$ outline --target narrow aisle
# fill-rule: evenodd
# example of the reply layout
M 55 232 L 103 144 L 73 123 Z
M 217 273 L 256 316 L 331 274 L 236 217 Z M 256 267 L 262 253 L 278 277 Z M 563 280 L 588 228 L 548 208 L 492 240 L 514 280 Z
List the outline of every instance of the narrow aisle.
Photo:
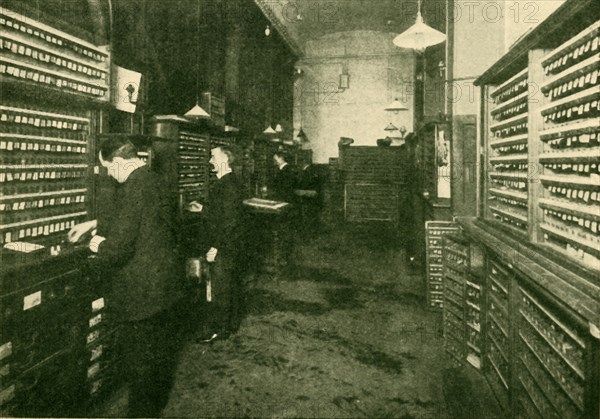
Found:
M 278 281 L 267 277 L 260 277 L 255 288 L 250 291 L 250 308 L 240 330 L 233 338 L 208 345 L 190 343 L 184 348 L 168 405 L 164 412 L 164 417 L 324 417 L 328 418 L 355 417 L 425 418 L 490 417 L 476 397 L 483 389 L 452 370 L 443 349 L 440 314 L 424 310 L 421 276 L 408 272 L 399 249 L 390 248 L 385 238 L 359 236 L 349 232 L 339 231 L 314 240 L 300 249 L 299 268 L 293 276 Z

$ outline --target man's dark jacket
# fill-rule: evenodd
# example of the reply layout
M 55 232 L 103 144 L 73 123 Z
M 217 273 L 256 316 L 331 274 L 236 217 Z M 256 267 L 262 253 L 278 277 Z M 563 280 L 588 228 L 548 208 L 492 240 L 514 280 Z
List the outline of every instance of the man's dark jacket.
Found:
M 240 246 L 240 242 L 242 238 L 242 202 L 243 198 L 241 185 L 236 174 L 232 172 L 224 175 L 221 179 L 215 179 L 209 194 L 209 198 L 203 210 L 203 214 L 205 218 L 207 231 L 207 239 L 203 240 L 209 248 L 212 247 L 218 249 L 217 258 L 226 256 L 237 257 Z
M 104 217 L 104 220 L 110 219 L 110 225 L 103 224 L 99 219 L 99 231 L 106 235 L 106 240 L 99 245 L 97 262 L 104 268 L 110 268 L 110 285 L 107 301 L 117 315 L 118 320 L 128 321 L 144 319 L 169 308 L 182 297 L 183 290 L 182 265 L 179 257 L 177 237 L 178 231 L 178 215 L 176 203 L 160 175 L 144 166 L 133 171 L 125 182 L 116 186 L 113 198 L 113 206 L 114 212 L 111 217 Z
M 287 164 L 282 168 L 276 170 L 273 180 L 273 186 L 274 198 L 278 200 L 290 203 L 296 203 L 297 198 L 294 191 L 297 187 L 297 174 L 295 168 L 289 164 Z

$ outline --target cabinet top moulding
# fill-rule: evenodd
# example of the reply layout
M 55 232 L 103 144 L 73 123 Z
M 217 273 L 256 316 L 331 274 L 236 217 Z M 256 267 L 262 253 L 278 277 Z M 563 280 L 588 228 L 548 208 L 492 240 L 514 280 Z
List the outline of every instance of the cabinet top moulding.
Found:
M 84 211 L 82 212 L 70 213 L 44 218 L 38 218 L 20 222 L 8 224 L 0 225 L 0 229 L 6 229 L 11 228 L 20 227 L 33 224 L 39 224 L 52 221 L 55 221 L 68 218 L 84 216 L 88 214 L 88 213 Z
M 595 36 L 597 36 L 600 28 L 600 19 L 577 35 L 571 38 L 545 56 L 542 60 L 542 66 L 546 67 L 548 65 L 553 61 L 568 52 L 575 49 L 585 42 L 591 39 Z
M 86 141 L 82 141 L 66 139 L 56 137 L 36 136 L 26 134 L 22 134 L 6 133 L 0 132 L 0 138 L 6 138 L 15 140 L 19 139 L 26 140 L 32 140 L 53 142 L 84 145 L 88 145 Z
M 583 238 L 567 234 L 562 230 L 550 225 L 546 224 L 541 224 L 541 229 L 556 236 L 557 236 L 570 243 L 575 244 L 583 248 L 588 252 L 592 253 L 596 256 L 600 256 L 600 250 L 597 243 Z
M 540 175 L 539 178 L 543 183 L 552 183 L 559 184 L 566 187 L 569 185 L 573 187 L 578 187 L 595 190 L 600 190 L 600 184 L 588 178 L 575 175 Z
M 47 68 L 32 64 L 28 62 L 14 60 L 5 56 L 2 54 L 0 54 L 0 60 L 18 67 L 22 67 L 40 72 L 40 73 L 49 74 L 58 78 L 65 79 L 79 83 L 85 85 L 94 87 L 104 91 L 108 91 L 107 85 L 100 85 L 96 84 L 93 80 L 88 79 L 84 79 L 72 74 L 68 73 L 63 73 Z
M 495 88 L 489 95 L 493 98 L 499 96 L 501 93 L 509 88 L 513 85 L 527 78 L 528 74 L 528 70 L 529 69 L 525 68 L 504 82 L 500 85 Z
M 519 95 L 497 105 L 490 113 L 494 116 L 499 113 L 508 108 L 516 104 L 527 100 L 528 96 L 528 92 L 524 92 Z
M 600 207 L 596 206 L 596 207 L 568 202 L 560 201 L 556 199 L 546 199 L 542 198 L 539 202 L 540 207 L 547 209 L 565 212 L 575 216 L 600 222 Z
M 546 140 L 551 139 L 555 137 L 559 137 L 570 134 L 578 134 L 589 133 L 594 132 L 599 130 L 600 124 L 600 118 L 593 118 L 582 121 L 578 121 L 575 123 L 566 124 L 544 130 L 539 132 L 541 140 Z
M 596 0 L 567 0 L 560 6 L 547 18 L 525 35 L 515 44 L 510 49 L 508 53 L 503 56 L 478 78 L 474 82 L 475 86 L 501 83 L 517 71 L 527 68 L 529 51 L 535 49 L 546 49 L 555 48 L 580 32 L 582 27 L 586 27 L 596 22 L 600 9 L 600 3 Z
M 515 191 L 513 190 L 504 190 L 492 188 L 488 191 L 495 195 L 510 198 L 521 201 L 522 202 L 527 202 L 528 197 L 527 193 Z
M 523 113 L 509 119 L 504 120 L 492 125 L 490 125 L 489 129 L 493 131 L 495 131 L 508 126 L 514 125 L 519 122 L 527 122 L 528 118 L 528 117 L 527 113 Z
M 496 207 L 492 206 L 489 206 L 491 210 L 505 216 L 516 220 L 522 222 L 526 224 L 528 221 L 527 217 L 513 212 Z M 507 227 L 512 228 L 511 226 L 507 226 Z
M 600 147 L 595 147 L 593 148 L 587 148 L 580 150 L 573 151 L 569 151 L 549 152 L 540 154 L 539 158 L 541 162 L 571 163 L 570 159 L 571 160 L 577 160 L 577 162 L 595 162 L 600 161 Z
M 576 106 L 586 101 L 600 98 L 600 90 L 597 86 L 593 86 L 583 91 L 578 93 L 550 103 L 547 105 L 540 108 L 541 113 L 544 115 L 550 113 L 555 110 L 559 108 L 571 106 Z
M 516 171 L 512 170 L 514 171 L 500 172 L 489 172 L 489 176 L 496 178 L 501 178 L 513 180 L 527 180 L 529 175 L 529 174 L 523 171 Z
M 528 134 L 520 134 L 515 136 L 503 138 L 496 140 L 494 136 L 494 140 L 490 140 L 489 144 L 493 148 L 521 144 L 526 144 L 528 140 Z
M 520 154 L 516 154 L 504 156 L 494 157 L 490 157 L 489 160 L 492 163 L 516 162 L 527 162 L 528 158 L 528 157 L 527 153 L 524 153 Z
M 81 57 L 75 53 L 69 54 L 71 55 L 66 54 L 64 49 L 52 49 L 46 46 L 41 41 L 27 39 L 17 34 L 2 33 L 2 37 L 16 43 L 24 44 L 28 47 L 42 51 L 47 54 L 56 56 L 65 60 L 71 61 L 82 66 L 89 67 L 104 73 L 109 73 L 105 63 L 100 63 L 96 61 L 84 61 Z
M 65 169 L 86 168 L 89 166 L 86 164 L 28 164 L 15 164 L 11 165 L 0 165 L 0 169 L 6 170 L 7 169 Z
M 13 200 L 20 199 L 35 198 L 52 196 L 56 196 L 72 194 L 77 193 L 83 193 L 87 192 L 87 189 L 71 189 L 69 190 L 61 190 L 45 192 L 30 193 L 26 194 L 10 195 L 0 195 L 0 201 L 5 200 Z
M 7 106 L 0 105 L 0 111 L 6 111 L 13 112 L 30 114 L 36 116 L 44 116 L 53 118 L 66 119 L 80 122 L 89 123 L 89 118 L 82 117 L 78 117 L 73 115 L 45 112 L 37 110 L 24 108 L 18 108 Z
M 600 52 L 573 66 L 554 76 L 545 83 L 541 88 L 542 92 L 546 94 L 554 87 L 575 78 L 579 77 L 583 73 L 589 70 L 595 69 L 596 67 L 600 67 Z
M 105 58 L 108 58 L 108 54 L 103 48 L 90 43 L 84 40 L 52 27 L 28 17 L 0 6 L 0 14 L 13 21 L 17 21 L 25 26 L 35 28 L 40 31 L 48 33 L 88 49 L 92 50 Z M 27 31 L 28 34 L 32 34 Z

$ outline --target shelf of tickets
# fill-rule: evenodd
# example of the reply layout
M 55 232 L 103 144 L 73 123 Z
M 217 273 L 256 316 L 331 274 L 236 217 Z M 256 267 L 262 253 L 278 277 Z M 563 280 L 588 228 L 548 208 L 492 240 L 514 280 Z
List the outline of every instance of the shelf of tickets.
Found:
M 597 215 L 600 209 L 600 156 L 599 126 L 600 108 L 599 80 L 600 22 L 589 11 L 598 9 L 598 5 L 586 0 L 582 3 L 569 0 L 545 21 L 525 37 L 475 82 L 484 85 L 482 97 L 484 99 L 481 132 L 487 143 L 482 177 L 484 193 L 480 200 L 480 213 L 490 224 L 562 254 L 585 269 L 593 269 L 600 261 L 597 249 L 600 243 Z M 525 107 L 523 103 L 527 91 L 532 96 Z
M 454 223 L 445 221 L 427 221 L 425 224 L 425 253 L 426 259 L 427 297 L 427 305 L 429 309 L 436 310 L 442 310 L 444 307 L 444 289 L 443 248 L 443 239 L 444 235 L 458 232 L 458 228 Z
M 0 82 L 4 88 L 10 88 L 16 82 L 18 88 L 28 90 L 32 88 L 38 92 L 48 92 L 54 101 L 61 96 L 63 101 L 67 101 L 66 97 L 76 98 L 80 97 L 90 101 L 108 102 L 110 94 L 110 55 L 107 47 L 95 45 L 29 17 L 20 14 L 0 6 L 0 25 L 2 32 L 0 39 Z
M 43 101 L 65 106 L 70 107 L 77 106 L 84 107 L 107 108 L 109 107 L 110 92 L 108 87 L 98 87 L 86 84 L 87 87 L 99 90 L 98 94 L 87 93 L 70 88 L 64 87 L 59 87 L 56 82 L 50 83 L 39 83 L 39 75 L 35 82 L 32 69 L 28 71 L 32 74 L 29 80 L 26 72 L 24 77 L 18 77 L 0 72 L 0 86 L 2 86 L 3 98 L 19 98 L 23 97 L 36 98 L 43 98 Z M 0 56 L 0 70 L 5 65 Z M 4 60 L 7 64 L 10 61 Z
M 71 108 L 64 110 L 53 106 L 36 103 L 11 102 L 7 100 L 0 108 L 0 119 L 2 123 L 0 130 L 0 182 L 2 189 L 0 196 L 0 243 L 4 244 L 19 241 L 26 241 L 50 246 L 60 244 L 63 240 L 67 230 L 77 223 L 90 218 L 93 212 L 92 175 L 93 153 L 90 133 L 95 128 L 90 112 L 75 111 Z

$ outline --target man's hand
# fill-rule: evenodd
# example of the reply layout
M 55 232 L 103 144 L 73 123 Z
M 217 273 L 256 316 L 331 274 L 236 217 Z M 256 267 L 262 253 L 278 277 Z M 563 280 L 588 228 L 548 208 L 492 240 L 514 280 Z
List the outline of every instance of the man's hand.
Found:
M 212 247 L 211 247 L 208 252 L 207 251 L 206 258 L 207 262 L 214 262 L 217 255 L 218 250 L 216 248 Z
M 201 212 L 203 209 L 203 205 L 199 203 L 196 201 L 191 201 L 187 206 L 187 211 L 192 212 Z
M 92 252 L 97 253 L 100 245 L 102 242 L 106 240 L 106 238 L 98 235 L 94 235 L 91 240 L 89 244 L 89 248 Z
M 96 228 L 97 224 L 97 220 L 93 220 L 78 224 L 71 228 L 67 235 L 67 238 L 70 243 L 75 243 L 79 241 L 83 235 Z

